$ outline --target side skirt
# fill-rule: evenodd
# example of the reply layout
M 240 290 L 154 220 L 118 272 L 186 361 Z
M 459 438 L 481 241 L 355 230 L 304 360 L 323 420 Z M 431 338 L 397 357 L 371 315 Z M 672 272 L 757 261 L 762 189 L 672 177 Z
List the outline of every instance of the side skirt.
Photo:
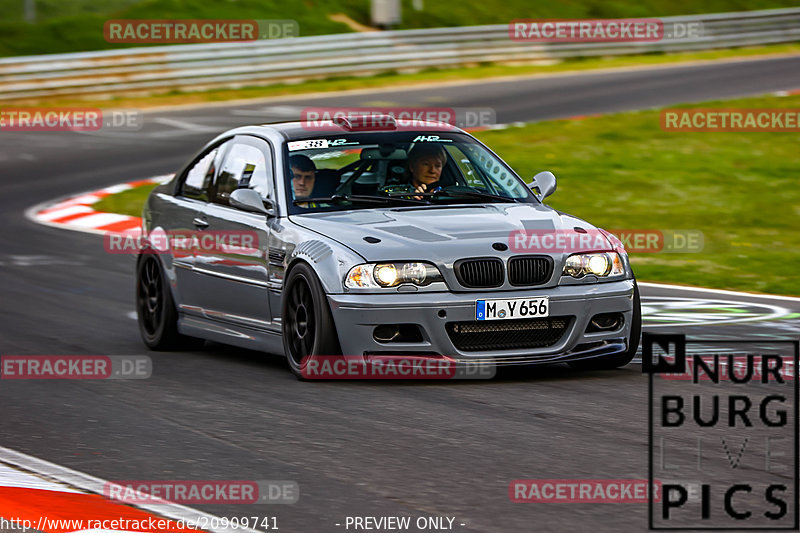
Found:
M 284 355 L 282 336 L 279 331 L 271 331 L 218 322 L 213 320 L 181 314 L 178 321 L 178 329 L 180 333 L 191 336 L 253 350 L 262 351 L 267 353 Z

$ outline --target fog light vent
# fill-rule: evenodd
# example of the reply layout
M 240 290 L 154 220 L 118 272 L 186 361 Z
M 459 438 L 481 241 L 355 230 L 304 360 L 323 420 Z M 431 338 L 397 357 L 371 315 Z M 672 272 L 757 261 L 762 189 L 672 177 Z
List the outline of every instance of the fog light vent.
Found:
M 414 324 L 386 324 L 375 327 L 373 335 L 374 340 L 380 343 L 412 343 L 423 342 L 422 334 L 418 325 Z
M 624 319 L 622 313 L 617 312 L 615 313 L 604 313 L 596 315 L 591 319 L 589 324 L 586 329 L 586 333 L 597 332 L 614 331 L 620 328 L 624 322 Z

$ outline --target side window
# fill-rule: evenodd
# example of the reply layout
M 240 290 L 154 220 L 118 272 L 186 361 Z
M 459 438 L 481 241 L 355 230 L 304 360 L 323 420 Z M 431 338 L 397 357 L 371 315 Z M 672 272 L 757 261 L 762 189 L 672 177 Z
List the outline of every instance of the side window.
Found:
M 265 199 L 272 196 L 271 152 L 268 144 L 264 141 L 255 138 L 241 139 L 237 138 L 227 154 L 217 178 L 215 202 L 226 206 L 231 193 L 239 188 L 250 188 L 255 190 Z
M 208 191 L 214 172 L 214 162 L 221 147 L 216 147 L 195 162 L 186 174 L 184 181 L 181 187 L 180 194 L 187 197 L 201 200 L 208 201 Z

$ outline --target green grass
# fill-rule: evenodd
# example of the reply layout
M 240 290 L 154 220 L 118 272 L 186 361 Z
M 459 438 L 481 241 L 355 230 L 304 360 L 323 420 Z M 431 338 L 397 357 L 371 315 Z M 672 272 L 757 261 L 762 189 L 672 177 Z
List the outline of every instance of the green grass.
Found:
M 346 25 L 329 20 L 328 15 L 342 13 L 362 24 L 370 24 L 370 2 L 366 0 L 130 0 L 35 0 L 37 16 L 35 25 L 24 22 L 23 0 L 0 0 L 0 56 L 38 54 L 105 49 L 125 46 L 107 43 L 103 37 L 103 23 L 109 19 L 291 19 L 298 21 L 301 35 L 316 35 L 351 31 Z M 403 21 L 399 29 L 486 24 L 504 24 L 519 18 L 582 18 L 649 17 L 715 12 L 748 10 L 797 6 L 795 0 L 652 0 L 635 1 L 573 0 L 565 2 L 552 2 L 544 0 L 507 0 L 499 3 L 480 0 L 463 0 L 459 2 L 440 2 L 424 0 L 424 8 L 417 12 L 413 7 L 412 0 L 402 0 Z
M 796 184 L 800 172 L 799 133 L 669 133 L 661 130 L 658 110 L 617 114 L 577 121 L 562 120 L 533 123 L 520 127 L 481 132 L 476 135 L 510 164 L 526 180 L 541 170 L 552 170 L 558 178 L 558 190 L 546 203 L 604 228 L 622 229 L 701 230 L 705 243 L 702 253 L 671 253 L 631 254 L 638 279 L 781 294 L 800 295 L 794 259 L 800 255 L 800 189 Z M 96 205 L 97 209 L 138 215 L 149 186 L 106 198 Z M 755 98 L 705 103 L 694 107 L 800 107 L 800 96 Z
M 638 279 L 783 294 L 800 294 L 800 285 L 792 259 L 800 254 L 800 189 L 795 185 L 800 171 L 797 148 L 800 143 L 800 134 L 767 132 L 751 133 L 670 133 L 660 130 L 658 110 L 618 114 L 578 121 L 549 121 L 506 130 L 484 132 L 479 136 L 526 179 L 543 170 L 552 170 L 558 178 L 558 190 L 547 203 L 602 227 L 620 229 L 690 229 L 703 231 L 705 243 L 703 253 L 679 254 L 671 253 L 633 254 L 633 263 Z M 686 107 L 800 107 L 800 96 L 741 99 Z
M 293 19 L 299 22 L 301 35 L 312 35 L 349 32 L 347 25 L 329 20 L 327 14 L 359 11 L 355 6 L 361 3 L 354 0 L 296 1 L 262 0 L 111 0 L 103 4 L 89 0 L 52 0 L 42 3 L 35 25 L 23 22 L 22 0 L 0 0 L 3 16 L 0 20 L 0 56 L 28 55 L 109 49 L 153 45 L 107 43 L 102 30 L 107 19 Z M 41 0 L 35 0 L 38 6 Z
M 96 211 L 121 214 L 140 217 L 142 214 L 142 209 L 147 197 L 152 189 L 159 185 L 154 183 L 137 187 L 104 197 L 92 206 Z

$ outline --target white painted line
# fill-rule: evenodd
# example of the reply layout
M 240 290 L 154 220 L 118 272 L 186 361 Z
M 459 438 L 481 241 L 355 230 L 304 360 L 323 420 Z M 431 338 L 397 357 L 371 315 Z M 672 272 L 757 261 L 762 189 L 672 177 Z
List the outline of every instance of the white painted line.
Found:
M 68 199 L 66 200 L 47 202 L 40 205 L 44 207 L 40 207 L 39 212 L 43 212 L 66 207 L 70 207 L 79 204 L 75 204 Z
M 100 200 L 102 198 L 94 194 L 95 193 L 91 193 L 85 195 L 76 197 L 69 200 L 69 203 L 74 204 L 82 204 L 86 205 L 94 203 Z
M 42 220 L 38 220 L 32 216 L 28 216 L 26 211 L 26 217 L 38 224 L 62 230 L 68 230 L 97 235 L 105 235 L 109 232 L 92 228 L 82 228 L 69 225 L 65 223 L 64 224 Z
M 262 108 L 250 109 L 233 109 L 229 111 L 231 115 L 238 116 L 250 116 L 254 117 L 259 116 L 272 116 L 284 118 L 300 118 L 303 107 L 298 105 L 277 105 L 275 106 L 267 106 Z
M 688 286 L 667 284 L 646 282 L 638 282 L 638 286 L 671 289 L 678 289 L 690 292 L 698 292 L 736 296 L 743 296 L 755 298 L 771 299 L 789 301 L 800 302 L 800 297 L 796 297 L 779 295 L 774 295 L 759 293 L 753 293 L 719 289 L 715 289 L 692 286 Z
M 4 487 L 27 488 L 31 489 L 73 493 L 79 493 L 79 491 L 75 490 L 64 484 L 58 483 L 44 479 L 29 472 L 10 467 L 3 463 L 0 463 L 0 487 Z
M 38 220 L 50 221 L 81 213 L 91 213 L 95 211 L 91 207 L 84 205 L 72 205 L 74 206 L 65 207 L 37 215 Z
M 108 481 L 22 453 L 12 449 L 0 446 L 0 461 L 49 478 L 87 492 L 103 495 Z M 177 504 L 132 504 L 133 506 L 169 519 L 202 524 L 222 524 L 219 517 L 185 506 Z M 259 530 L 244 528 L 210 528 L 206 530 L 215 533 L 232 533 L 236 532 L 253 533 L 258 533 Z
M 163 117 L 157 117 L 150 120 L 154 122 L 170 126 L 180 129 L 198 132 L 219 132 L 219 128 L 199 125 L 191 122 Z
M 69 221 L 69 225 L 77 227 L 88 228 L 97 228 L 109 224 L 133 219 L 130 216 L 110 213 L 95 213 L 76 219 Z
M 763 303 L 750 303 L 716 299 L 710 300 L 694 298 L 658 296 L 642 296 L 642 314 L 646 328 L 663 327 L 696 326 L 709 326 L 757 321 L 771 321 L 778 320 L 792 313 L 791 309 Z M 738 308 L 750 306 L 758 307 L 766 311 L 770 314 L 748 313 L 737 313 L 733 315 L 722 315 L 710 312 L 702 313 L 707 309 L 712 310 L 720 304 Z M 659 301 L 673 301 L 680 306 L 679 310 L 670 312 L 663 309 L 651 314 L 647 311 L 654 305 L 658 305 Z M 653 323 L 653 321 L 664 320 L 669 321 L 663 324 Z
M 101 189 L 101 193 L 102 192 L 110 194 L 114 194 L 128 190 L 132 189 L 133 187 L 126 183 L 122 183 L 124 184 L 119 184 Z

